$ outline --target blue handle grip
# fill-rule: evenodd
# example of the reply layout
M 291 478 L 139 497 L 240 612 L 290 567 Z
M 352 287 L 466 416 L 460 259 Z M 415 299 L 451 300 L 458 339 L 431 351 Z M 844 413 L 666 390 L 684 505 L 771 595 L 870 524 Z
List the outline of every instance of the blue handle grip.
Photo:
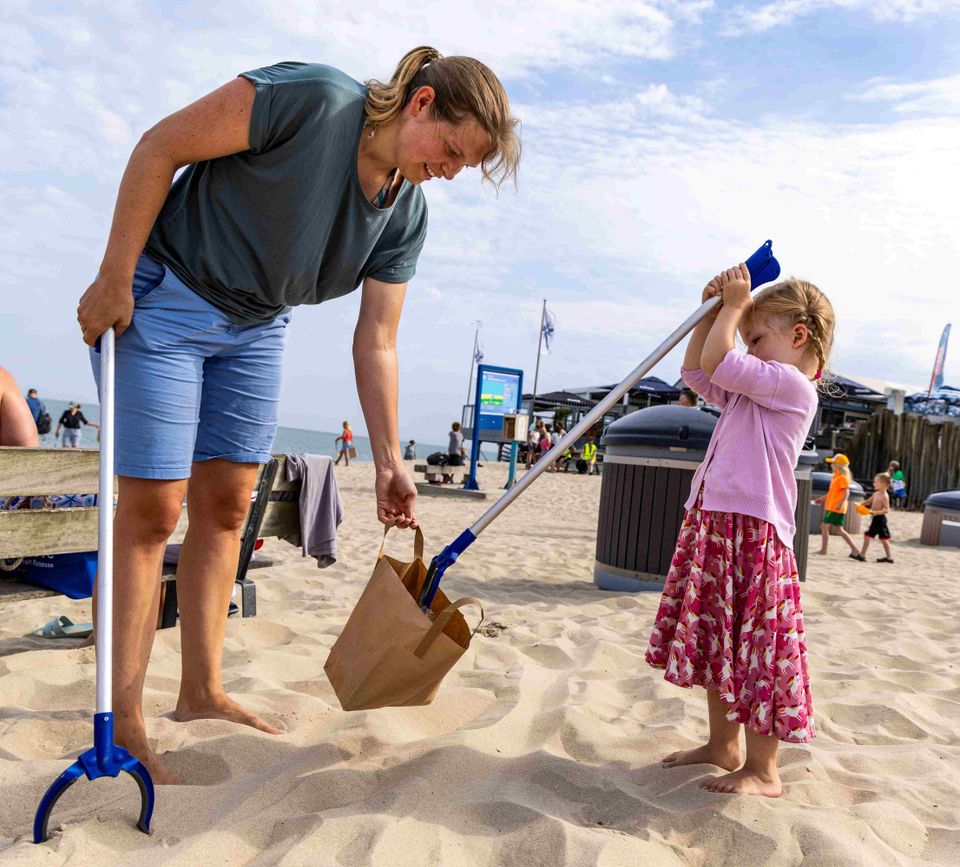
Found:
M 777 279 L 781 272 L 780 266 L 772 252 L 772 240 L 767 240 L 762 246 L 747 259 L 745 263 L 751 275 L 751 288 L 754 289 L 763 284 Z

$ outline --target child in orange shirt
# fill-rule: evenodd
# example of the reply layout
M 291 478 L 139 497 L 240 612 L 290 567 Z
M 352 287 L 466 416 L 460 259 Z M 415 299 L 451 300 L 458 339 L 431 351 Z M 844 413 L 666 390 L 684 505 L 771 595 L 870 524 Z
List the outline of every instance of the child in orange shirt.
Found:
M 818 554 L 826 556 L 831 528 L 836 527 L 838 533 L 847 543 L 851 549 L 850 558 L 858 560 L 865 560 L 850 535 L 844 528 L 850 484 L 852 477 L 849 467 L 849 459 L 845 454 L 839 453 L 825 460 L 833 465 L 833 476 L 827 494 L 819 498 L 815 502 L 824 504 L 824 515 L 821 527 L 822 537 L 822 544 Z

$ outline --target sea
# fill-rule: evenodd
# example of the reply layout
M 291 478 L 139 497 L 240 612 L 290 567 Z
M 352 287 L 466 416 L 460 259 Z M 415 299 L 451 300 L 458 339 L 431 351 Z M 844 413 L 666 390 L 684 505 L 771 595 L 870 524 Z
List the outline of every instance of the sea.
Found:
M 272 449 L 273 453 L 281 454 L 304 453 L 336 456 L 338 444 L 334 440 L 341 433 L 279 426 Z M 40 395 L 51 417 L 53 426 L 50 433 L 41 437 L 41 446 L 51 448 L 61 446 L 54 442 L 53 432 L 61 415 L 70 405 L 70 401 L 46 398 Z M 354 433 L 354 443 L 357 453 L 356 460 L 363 461 L 373 460 L 369 438 Z M 81 448 L 98 448 L 97 429 L 86 425 L 82 430 L 80 444 Z M 88 421 L 100 423 L 99 405 L 93 403 L 88 404 L 80 401 L 80 410 Z M 431 453 L 437 451 L 446 451 L 446 445 L 422 443 L 418 441 L 416 447 L 417 458 L 421 460 Z M 401 437 L 401 443 L 404 447 L 411 437 Z

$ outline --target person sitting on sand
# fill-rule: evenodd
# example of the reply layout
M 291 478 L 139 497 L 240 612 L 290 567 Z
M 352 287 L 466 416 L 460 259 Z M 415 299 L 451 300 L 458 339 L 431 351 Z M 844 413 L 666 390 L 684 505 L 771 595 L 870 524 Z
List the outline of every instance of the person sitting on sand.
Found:
M 700 784 L 712 792 L 779 796 L 783 790 L 777 767 L 778 742 L 807 743 L 815 734 L 796 558 L 793 549 L 798 492 L 793 470 L 818 407 L 816 386 L 833 344 L 834 316 L 831 304 L 821 291 L 806 281 L 788 280 L 766 288 L 751 299 L 749 272 L 743 263 L 712 279 L 703 290 L 702 301 L 720 295 L 723 303 L 697 325 L 687 347 L 681 373 L 685 382 L 722 413 L 707 450 L 708 457 L 695 471 L 680 532 L 646 655 L 647 663 L 664 671 L 666 681 L 684 687 L 706 687 L 710 734 L 705 746 L 673 753 L 663 760 L 666 767 L 700 763 L 714 764 L 730 772 Z M 747 348 L 746 354 L 734 349 L 738 328 Z M 740 726 L 745 728 L 746 758 L 741 757 Z
M 878 473 L 873 480 L 875 491 L 864 503 L 872 516 L 871 522 L 868 528 L 864 533 L 864 541 L 860 553 L 860 560 L 865 561 L 870 542 L 875 538 L 879 538 L 886 556 L 877 559 L 878 563 L 894 563 L 890 542 L 891 537 L 886 515 L 890 510 L 890 500 L 888 492 L 891 486 L 891 476 L 887 473 Z
M 849 459 L 845 454 L 839 453 L 825 460 L 833 466 L 833 474 L 828 492 L 813 502 L 825 504 L 821 527 L 822 539 L 821 549 L 816 553 L 820 555 L 827 555 L 831 528 L 836 528 L 837 534 L 841 536 L 851 549 L 850 558 L 861 559 L 859 551 L 851 536 L 844 527 L 848 502 L 850 484 L 852 480 L 852 475 L 849 469 Z
M 4 368 L 0 366 L 0 446 L 40 447 L 39 437 L 33 414 L 22 394 L 14 377 Z

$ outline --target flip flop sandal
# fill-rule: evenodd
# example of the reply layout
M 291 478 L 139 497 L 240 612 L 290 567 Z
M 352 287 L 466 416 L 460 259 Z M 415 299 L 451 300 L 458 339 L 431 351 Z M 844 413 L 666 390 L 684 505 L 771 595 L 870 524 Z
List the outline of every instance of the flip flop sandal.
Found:
M 890 558 L 884 557 L 882 558 L 877 558 L 876 562 L 881 563 L 894 563 L 894 560 Z
M 63 615 L 59 617 L 51 620 L 42 627 L 33 630 L 31 634 L 41 637 L 50 639 L 61 638 L 85 638 L 93 633 L 93 623 L 75 624 L 67 617 Z

